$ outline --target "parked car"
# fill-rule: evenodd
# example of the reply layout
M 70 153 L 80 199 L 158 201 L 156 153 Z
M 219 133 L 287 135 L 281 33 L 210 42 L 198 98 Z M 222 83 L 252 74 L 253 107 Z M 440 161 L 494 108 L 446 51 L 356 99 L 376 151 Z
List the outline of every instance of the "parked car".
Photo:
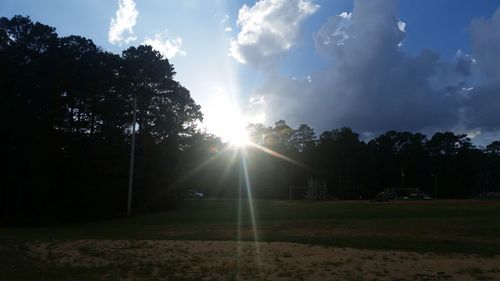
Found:
M 190 190 L 185 190 L 180 193 L 180 198 L 183 199 L 202 199 L 204 198 L 204 194 L 195 190 L 189 189 Z

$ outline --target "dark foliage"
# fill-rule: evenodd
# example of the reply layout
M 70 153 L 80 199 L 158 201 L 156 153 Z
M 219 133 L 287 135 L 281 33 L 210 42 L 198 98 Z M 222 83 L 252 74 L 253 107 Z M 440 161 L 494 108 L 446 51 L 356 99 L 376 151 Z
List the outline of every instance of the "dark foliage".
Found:
M 165 188 L 173 179 L 177 163 L 188 138 L 195 133 L 195 123 L 202 118 L 200 108 L 191 98 L 189 92 L 175 80 L 173 66 L 157 52 L 148 46 L 130 47 L 120 56 L 106 52 L 96 47 L 91 40 L 78 36 L 58 37 L 54 28 L 38 23 L 33 23 L 28 17 L 16 16 L 11 19 L 0 18 L 0 89 L 1 117 L 3 121 L 1 133 L 1 206 L 3 217 L 11 222 L 28 221 L 35 223 L 44 218 L 68 221 L 120 215 L 125 212 L 132 119 L 133 98 L 137 97 L 137 149 L 134 205 L 136 210 L 163 209 L 172 206 L 172 197 Z
M 189 184 L 215 197 L 235 195 L 238 190 L 239 172 L 243 159 L 246 159 L 253 195 L 258 198 L 273 198 L 288 199 L 290 186 L 305 186 L 309 177 L 327 180 L 328 195 L 341 199 L 368 199 L 387 188 L 412 187 L 438 198 L 471 198 L 485 192 L 500 192 L 500 148 L 498 140 L 483 149 L 476 148 L 466 135 L 459 135 L 449 132 L 435 134 L 429 138 L 420 133 L 389 131 L 367 142 L 361 139 L 358 134 L 347 127 L 326 131 L 316 137 L 313 129 L 303 123 L 296 130 L 287 125 L 285 121 L 280 120 L 272 127 L 267 127 L 262 124 L 250 124 L 248 129 L 252 142 L 281 155 L 277 157 L 252 146 L 242 151 L 224 149 L 222 145 L 206 144 L 212 147 L 219 147 L 201 159 L 210 159 L 210 165 L 205 165 L 190 176 Z

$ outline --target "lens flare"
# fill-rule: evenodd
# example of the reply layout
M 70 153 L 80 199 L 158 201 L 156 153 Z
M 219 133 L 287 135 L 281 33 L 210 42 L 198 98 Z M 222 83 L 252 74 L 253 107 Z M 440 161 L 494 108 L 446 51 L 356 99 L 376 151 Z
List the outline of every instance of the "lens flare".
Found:
M 241 165 L 240 178 L 243 177 L 240 180 L 243 184 L 246 192 L 249 212 L 250 216 L 253 237 L 255 249 L 255 254 L 258 272 L 261 277 L 261 254 L 259 240 L 258 230 L 253 197 L 251 184 L 249 175 L 248 170 L 247 160 L 246 149 L 242 148 L 240 151 L 241 161 Z M 241 220 L 242 196 L 241 187 L 240 185 L 239 208 L 239 217 L 238 228 L 239 239 L 241 239 Z

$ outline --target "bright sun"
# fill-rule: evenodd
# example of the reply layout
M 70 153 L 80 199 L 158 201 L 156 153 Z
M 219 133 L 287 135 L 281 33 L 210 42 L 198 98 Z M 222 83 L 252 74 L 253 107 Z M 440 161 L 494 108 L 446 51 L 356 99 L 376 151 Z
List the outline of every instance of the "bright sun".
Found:
M 215 130 L 217 136 L 221 137 L 223 141 L 225 141 L 234 146 L 241 147 L 247 145 L 249 142 L 249 137 L 246 126 L 248 125 L 245 119 L 237 110 L 233 109 L 234 110 L 227 110 L 222 113 L 218 122 L 211 127 Z
M 231 145 L 239 147 L 245 146 L 250 143 L 248 134 L 246 128 L 235 128 L 235 130 L 227 133 L 227 137 L 228 141 Z
M 204 121 L 208 131 L 220 137 L 224 141 L 234 146 L 241 147 L 250 143 L 247 130 L 247 126 L 250 121 L 254 121 L 243 115 L 239 109 L 231 100 L 225 92 L 219 92 L 212 96 L 212 98 L 206 109 Z

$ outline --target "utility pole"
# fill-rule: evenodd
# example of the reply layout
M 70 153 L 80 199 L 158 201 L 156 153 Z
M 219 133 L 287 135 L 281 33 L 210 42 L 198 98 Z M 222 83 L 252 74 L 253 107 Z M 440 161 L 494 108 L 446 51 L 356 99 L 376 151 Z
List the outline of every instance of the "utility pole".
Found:
M 136 122 L 137 100 L 136 96 L 135 98 L 134 96 L 133 109 L 133 115 L 132 130 L 131 151 L 130 165 L 129 176 L 128 193 L 127 212 L 127 216 L 130 216 L 131 212 L 132 195 L 133 179 L 134 166 L 135 146 L 135 140 Z

